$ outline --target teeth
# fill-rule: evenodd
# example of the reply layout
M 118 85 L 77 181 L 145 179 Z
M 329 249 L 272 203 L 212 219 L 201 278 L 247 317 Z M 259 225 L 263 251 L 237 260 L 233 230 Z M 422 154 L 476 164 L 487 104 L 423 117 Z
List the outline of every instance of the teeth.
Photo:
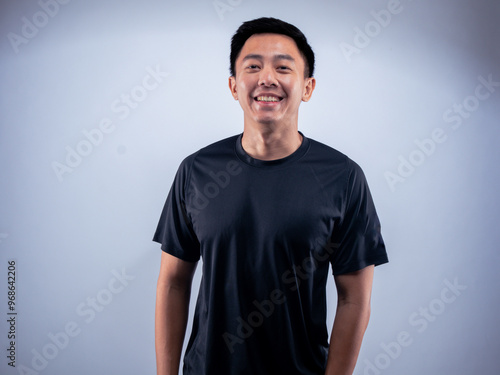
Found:
M 257 101 L 272 102 L 278 102 L 279 100 L 278 98 L 270 96 L 259 96 L 258 98 L 257 96 Z

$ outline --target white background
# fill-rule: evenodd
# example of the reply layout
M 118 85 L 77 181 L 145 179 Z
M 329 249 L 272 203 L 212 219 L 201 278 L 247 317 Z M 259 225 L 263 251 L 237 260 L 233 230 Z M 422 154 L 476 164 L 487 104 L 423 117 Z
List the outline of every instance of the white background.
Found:
M 473 99 L 481 77 L 500 83 L 500 4 L 497 0 L 381 1 L 263 1 L 220 0 L 217 9 L 212 0 L 182 1 L 66 1 L 43 8 L 38 1 L 0 1 L 0 320 L 1 374 L 154 374 L 154 303 L 160 255 L 159 245 L 150 241 L 179 161 L 201 147 L 242 131 L 242 111 L 227 89 L 230 38 L 242 21 L 264 16 L 278 17 L 298 26 L 307 36 L 317 56 L 317 88 L 311 101 L 302 105 L 298 128 L 307 136 L 342 151 L 360 164 L 366 173 L 380 218 L 391 263 L 376 268 L 370 320 L 355 375 L 494 374 L 500 373 L 498 307 L 498 245 L 500 238 L 498 227 L 500 85 L 478 90 L 483 99 Z M 16 369 L 8 367 L 7 260 L 16 261 Z M 78 149 L 86 154 L 57 176 L 53 166 L 67 164 L 68 152 Z M 402 159 L 416 163 L 391 188 L 386 175 L 397 176 Z M 89 144 L 84 132 L 96 131 L 105 119 L 111 120 L 106 132 Z M 420 151 L 414 140 L 422 142 L 441 131 L 441 143 L 428 144 L 427 155 Z M 328 327 L 333 321 L 336 291 L 330 282 Z M 122 94 L 138 98 L 125 113 Z M 469 109 L 451 121 L 450 117 L 457 104 Z M 162 72 L 156 82 L 147 77 L 150 69 Z M 67 327 L 74 337 L 58 334 Z M 59 338 L 59 348 L 51 341 L 51 334 Z M 129 275 L 121 283 L 115 273 Z M 139 88 L 145 78 L 149 90 Z M 453 293 L 448 284 L 461 285 Z M 359 31 L 369 34 L 363 41 Z

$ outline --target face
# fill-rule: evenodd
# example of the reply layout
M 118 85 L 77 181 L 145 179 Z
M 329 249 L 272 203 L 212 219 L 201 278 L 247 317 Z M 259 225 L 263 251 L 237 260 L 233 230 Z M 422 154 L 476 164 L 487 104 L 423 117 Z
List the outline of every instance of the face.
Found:
M 315 78 L 305 78 L 305 62 L 294 40 L 288 36 L 277 34 L 255 34 L 246 41 L 235 63 L 236 77 L 229 77 L 229 87 L 234 98 L 238 100 L 244 112 L 245 125 L 258 124 L 298 124 L 298 111 L 301 101 L 309 101 L 315 86 Z

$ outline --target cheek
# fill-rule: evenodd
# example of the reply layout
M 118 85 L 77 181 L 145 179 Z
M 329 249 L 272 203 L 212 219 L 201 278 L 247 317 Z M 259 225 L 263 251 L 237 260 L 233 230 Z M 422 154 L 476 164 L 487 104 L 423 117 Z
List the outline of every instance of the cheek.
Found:
M 239 84 L 238 99 L 242 102 L 246 103 L 250 106 L 253 102 L 253 98 L 252 96 L 253 88 L 251 82 L 245 81 L 241 81 Z
M 297 101 L 301 101 L 304 94 L 305 90 L 304 86 L 299 83 L 291 83 L 287 88 L 287 94 L 292 100 Z
M 281 79 L 280 83 L 283 90 L 289 95 L 297 95 L 299 92 L 301 96 L 303 91 L 304 85 L 295 77 L 290 76 L 286 76 Z
M 243 80 L 243 79 L 239 81 L 239 91 L 240 93 L 245 95 L 249 95 L 251 91 L 251 82 L 247 81 L 249 80 Z

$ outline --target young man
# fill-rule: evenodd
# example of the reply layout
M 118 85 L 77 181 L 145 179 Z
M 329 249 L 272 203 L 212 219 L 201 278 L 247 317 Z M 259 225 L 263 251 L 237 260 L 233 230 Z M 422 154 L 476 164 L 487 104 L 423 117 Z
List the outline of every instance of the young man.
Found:
M 161 216 L 154 240 L 162 245 L 162 257 L 157 289 L 156 322 L 156 342 L 157 370 L 159 375 L 177 375 L 188 316 L 191 285 L 197 261 L 203 259 L 202 278 L 191 335 L 184 358 L 183 373 L 191 375 L 300 375 L 352 375 L 370 313 L 370 299 L 374 266 L 388 262 L 378 218 L 361 168 L 340 152 L 306 137 L 298 129 L 298 112 L 301 102 L 309 100 L 315 88 L 314 55 L 303 33 L 292 25 L 273 18 L 260 18 L 243 24 L 233 37 L 231 46 L 229 87 L 234 98 L 240 102 L 244 116 L 243 133 L 212 144 L 187 157 L 180 165 Z M 326 325 L 326 285 L 330 263 L 338 294 L 338 304 L 330 341 Z

